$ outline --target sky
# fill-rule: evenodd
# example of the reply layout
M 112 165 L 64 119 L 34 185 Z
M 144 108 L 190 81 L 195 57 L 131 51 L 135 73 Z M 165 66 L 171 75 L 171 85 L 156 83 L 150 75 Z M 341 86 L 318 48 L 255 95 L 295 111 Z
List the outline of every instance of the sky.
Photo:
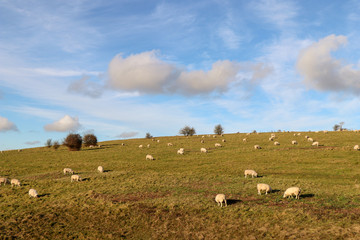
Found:
M 186 125 L 194 128 L 198 134 L 212 134 L 215 125 L 221 124 L 227 133 L 258 131 L 263 132 L 282 130 L 290 131 L 331 130 L 334 125 L 343 122 L 346 129 L 360 129 L 360 60 L 360 2 L 350 0 L 300 0 L 296 1 L 262 0 L 257 1 L 229 0 L 170 1 L 134 0 L 103 1 L 97 0 L 0 0 L 0 150 L 26 148 L 44 146 L 47 139 L 62 141 L 69 133 L 95 134 L 100 141 L 145 137 L 148 132 L 154 136 L 175 136 Z

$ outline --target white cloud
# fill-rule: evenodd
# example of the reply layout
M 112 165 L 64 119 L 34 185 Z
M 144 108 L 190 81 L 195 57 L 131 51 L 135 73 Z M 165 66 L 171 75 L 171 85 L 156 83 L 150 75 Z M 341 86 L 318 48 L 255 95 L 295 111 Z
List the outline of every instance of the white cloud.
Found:
M 64 117 L 59 120 L 54 122 L 50 124 L 45 125 L 44 128 L 47 131 L 68 132 L 66 131 L 75 131 L 81 127 L 79 126 L 81 126 L 77 117 L 72 117 L 68 115 L 65 115 Z
M 99 75 L 100 73 L 101 72 L 92 71 L 88 71 L 82 70 L 84 71 L 72 70 L 57 69 L 51 68 L 25 68 L 24 70 L 29 72 L 31 73 L 48 76 L 61 77 L 68 77 L 86 75 Z
M 25 144 L 30 145 L 35 145 L 40 144 L 40 141 L 28 141 L 26 142 L 25 143 Z
M 219 29 L 218 33 L 220 37 L 224 42 L 227 48 L 232 49 L 238 49 L 242 40 L 240 36 L 235 33 L 235 31 L 234 31 L 228 27 L 224 27 Z
M 68 86 L 68 92 L 73 93 L 79 93 L 93 98 L 97 98 L 101 96 L 103 91 L 103 86 L 100 85 L 94 82 L 90 81 L 89 82 L 90 78 L 89 76 L 83 76 L 81 79 L 74 81 Z
M 9 119 L 0 116 L 0 132 L 13 131 L 18 131 L 18 129 L 16 125 L 8 120 Z
M 124 132 L 116 136 L 118 138 L 130 138 L 135 136 L 139 134 L 138 132 Z
M 200 70 L 186 71 L 182 68 L 166 62 L 159 59 L 156 51 L 149 51 L 123 58 L 120 54 L 113 58 L 109 65 L 109 84 L 113 89 L 128 91 L 137 91 L 141 93 L 160 94 L 167 94 L 178 93 L 186 95 L 209 94 L 213 92 L 225 92 L 228 88 L 229 84 L 241 80 L 237 76 L 240 69 L 246 72 L 250 72 L 253 77 L 261 78 L 265 77 L 263 69 L 255 67 L 260 65 L 251 63 L 241 63 L 227 60 L 215 62 L 209 71 Z
M 348 92 L 356 94 L 360 94 L 360 70 L 354 69 L 352 65 L 347 65 L 343 62 L 331 56 L 331 52 L 336 50 L 341 46 L 347 44 L 347 38 L 343 36 L 330 35 L 312 44 L 300 52 L 297 62 L 297 68 L 299 72 L 304 78 L 305 84 L 318 90 L 331 91 L 339 92 L 340 91 Z

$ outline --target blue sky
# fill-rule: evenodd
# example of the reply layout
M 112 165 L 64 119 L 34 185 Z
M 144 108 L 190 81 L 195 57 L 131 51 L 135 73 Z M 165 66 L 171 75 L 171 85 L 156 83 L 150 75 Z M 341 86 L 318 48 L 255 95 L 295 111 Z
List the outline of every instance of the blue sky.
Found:
M 94 133 L 101 141 L 136 137 L 141 138 L 148 132 L 155 136 L 170 136 L 178 134 L 179 129 L 187 125 L 194 127 L 199 134 L 212 133 L 215 125 L 221 123 L 227 133 L 239 132 L 288 130 L 299 131 L 332 129 L 335 123 L 345 122 L 344 127 L 351 129 L 360 129 L 359 103 L 360 87 L 359 57 L 360 53 L 360 3 L 356 1 L 281 1 L 273 0 L 251 1 L 150 1 L 146 0 L 112 1 L 81 0 L 63 1 L 34 1 L 0 0 L 0 150 L 43 146 L 47 139 L 62 140 L 69 132 Z

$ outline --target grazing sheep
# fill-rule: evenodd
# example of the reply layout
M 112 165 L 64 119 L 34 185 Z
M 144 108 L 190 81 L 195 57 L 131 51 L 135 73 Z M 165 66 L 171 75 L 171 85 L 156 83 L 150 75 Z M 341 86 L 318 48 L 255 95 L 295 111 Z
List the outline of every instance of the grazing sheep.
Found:
M 314 141 L 313 138 L 308 138 L 308 141 L 313 142 Z
M 9 182 L 9 180 L 7 178 L 3 177 L 1 177 L 0 180 L 0 186 L 2 182 L 3 183 L 4 183 L 5 186 L 7 182 L 8 184 Z
M 184 150 L 185 149 L 181 148 L 177 151 L 177 154 L 179 154 L 183 155 L 184 154 Z
M 204 143 L 204 140 L 201 140 L 201 143 Z
M 146 154 L 146 160 L 154 160 L 154 157 L 153 156 L 148 154 L 147 156 Z
M 202 148 L 200 149 L 201 153 L 207 153 L 207 149 L 206 148 Z
M 299 196 L 301 192 L 301 189 L 298 187 L 291 187 L 287 189 L 284 193 L 283 198 L 289 197 L 293 197 L 294 194 L 295 196 L 296 197 L 294 198 L 299 199 Z
M 103 146 L 101 145 L 97 145 L 98 148 L 101 148 Z
M 276 141 L 275 143 L 274 141 L 274 145 L 280 145 L 280 143 Z
M 222 142 L 226 142 L 226 139 L 222 139 Z
M 18 148 L 18 152 L 21 152 L 23 150 L 19 149 Z
M 260 149 L 262 148 L 258 145 L 254 145 L 254 149 Z
M 11 184 L 12 188 L 14 186 L 20 186 L 21 184 L 19 180 L 17 179 L 11 179 Z
M 267 184 L 261 183 L 260 183 L 258 184 L 257 185 L 258 194 L 261 195 L 261 191 L 265 191 L 265 194 L 269 194 L 267 193 L 272 191 L 271 187 Z
M 355 145 L 354 148 L 354 150 L 360 150 L 360 149 L 359 145 Z
M 147 144 L 147 148 L 151 147 L 150 146 L 150 144 Z
M 322 131 L 326 134 L 329 132 L 326 130 Z
M 246 135 L 251 135 L 251 133 L 247 133 Z
M 70 168 L 64 168 L 63 171 L 64 175 L 68 173 L 72 174 L 75 172 Z
M 171 143 L 167 143 L 167 146 L 173 146 L 173 144 Z
M 269 141 L 273 141 L 274 139 L 275 138 L 271 137 L 270 136 Z
M 104 171 L 103 167 L 102 166 L 98 166 L 97 170 L 101 173 L 105 172 Z
M 294 145 L 298 144 L 299 143 L 295 140 L 293 140 L 292 143 Z
M 302 133 L 297 133 L 298 136 L 302 135 L 300 134 Z
M 143 145 L 139 145 L 139 148 L 143 148 Z
M 308 139 L 310 137 L 306 135 L 305 138 Z
M 215 200 L 219 207 L 220 205 L 222 208 L 223 204 L 222 206 L 223 201 L 225 204 L 225 206 L 227 206 L 227 202 L 224 194 L 217 194 L 215 198 Z
M 293 136 L 296 136 L 298 134 L 294 133 Z
M 38 194 L 36 190 L 34 189 L 30 189 L 29 192 L 29 196 L 32 197 L 38 197 Z
M 160 140 L 157 140 L 158 143 L 160 143 Z
M 95 146 L 94 145 L 90 145 L 89 148 L 94 148 Z
M 252 176 L 252 178 L 256 177 L 254 178 L 258 177 L 258 174 L 253 170 L 245 170 L 244 173 L 245 178 L 247 178 L 248 175 Z
M 125 143 L 121 143 L 121 146 L 125 146 Z
M 313 146 L 319 146 L 319 142 L 315 141 L 317 142 L 313 142 L 312 145 Z
M 215 143 L 215 147 L 221 147 L 223 146 L 219 143 Z
M 243 138 L 243 142 L 247 142 L 247 138 Z
M 72 175 L 71 178 L 71 182 L 76 181 L 81 181 L 81 179 L 79 175 Z

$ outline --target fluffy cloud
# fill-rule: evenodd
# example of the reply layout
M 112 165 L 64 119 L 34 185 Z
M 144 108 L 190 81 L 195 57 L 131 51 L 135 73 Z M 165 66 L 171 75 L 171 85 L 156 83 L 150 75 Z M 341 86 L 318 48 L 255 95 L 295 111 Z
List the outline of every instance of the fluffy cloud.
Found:
M 59 120 L 54 122 L 50 124 L 45 125 L 44 128 L 47 131 L 68 132 L 66 131 L 75 131 L 81 127 L 79 126 L 81 126 L 77 117 L 74 117 L 74 118 L 68 115 L 65 115 L 64 117 Z
M 115 56 L 110 63 L 108 71 L 109 75 L 109 86 L 117 90 L 136 91 L 143 93 L 157 94 L 160 93 L 167 94 L 178 93 L 186 95 L 207 94 L 214 92 L 225 92 L 231 83 L 241 81 L 239 77 L 239 71 L 251 72 L 252 78 L 265 78 L 263 66 L 259 68 L 260 64 L 241 63 L 227 60 L 215 62 L 209 71 L 198 70 L 192 71 L 187 71 L 182 68 L 159 59 L 155 50 L 134 55 L 124 58 L 120 55 Z
M 318 90 L 333 91 L 339 91 L 350 92 L 356 94 L 360 94 L 360 71 L 353 68 L 353 65 L 346 65 L 341 61 L 336 59 L 331 56 L 331 52 L 336 50 L 341 46 L 347 44 L 347 37 L 339 35 L 341 36 L 330 35 L 314 43 L 300 52 L 297 62 L 297 68 L 300 74 L 304 76 L 304 80 L 305 84 Z
M 89 81 L 90 77 L 88 76 L 83 76 L 82 78 L 71 83 L 68 87 L 68 92 L 73 93 L 79 93 L 92 98 L 97 98 L 101 96 L 103 91 L 103 87 L 93 82 Z
M 0 132 L 4 132 L 13 130 L 14 131 L 18 131 L 18 129 L 16 125 L 8 120 L 9 119 L 0 116 Z
M 138 132 L 124 132 L 116 136 L 118 138 L 130 138 L 135 136 L 139 134 Z

